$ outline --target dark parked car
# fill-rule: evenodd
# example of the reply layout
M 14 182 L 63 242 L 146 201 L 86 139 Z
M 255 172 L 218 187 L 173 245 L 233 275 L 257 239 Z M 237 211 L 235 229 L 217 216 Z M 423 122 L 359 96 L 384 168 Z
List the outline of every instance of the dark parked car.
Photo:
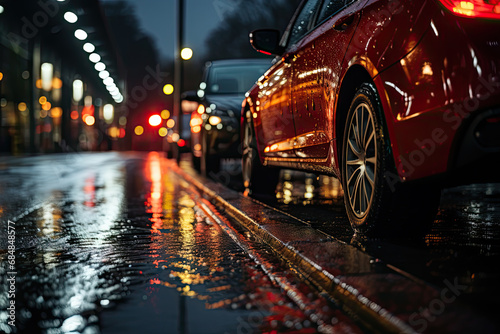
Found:
M 251 44 L 259 51 L 278 56 L 277 61 L 248 93 L 242 113 L 243 158 L 242 165 L 244 181 L 248 189 L 261 191 L 273 189 L 278 175 L 271 168 L 263 172 L 263 167 L 285 167 L 335 175 L 342 180 L 348 216 L 354 231 L 382 235 L 389 233 L 423 233 L 433 219 L 439 205 L 441 187 L 449 185 L 481 181 L 498 181 L 500 156 L 500 5 L 498 0 L 456 1 L 452 0 L 410 1 L 367 0 L 303 0 L 282 38 L 276 30 L 256 30 L 251 35 Z
M 207 63 L 198 95 L 200 102 L 198 109 L 191 117 L 192 147 L 195 167 L 199 167 L 203 174 L 218 173 L 220 166 L 221 158 L 241 158 L 240 143 L 241 104 L 245 97 L 244 94 L 271 65 L 271 59 L 235 59 L 233 60 L 218 60 Z

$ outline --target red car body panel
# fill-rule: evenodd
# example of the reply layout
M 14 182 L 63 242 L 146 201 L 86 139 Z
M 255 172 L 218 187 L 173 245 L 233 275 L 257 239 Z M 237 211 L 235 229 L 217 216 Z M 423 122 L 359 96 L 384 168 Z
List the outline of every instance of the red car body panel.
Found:
M 342 61 L 347 50 L 359 20 L 361 7 L 364 1 L 358 2 L 334 15 L 298 43 L 296 51 L 298 55 L 293 62 L 292 95 L 295 117 L 295 127 L 297 139 L 296 152 L 300 158 L 326 158 L 329 151 L 330 144 L 333 139 L 333 128 L 334 122 L 333 107 L 335 99 L 335 88 L 339 85 L 340 78 L 338 74 L 342 69 Z M 353 21 L 345 30 L 332 29 L 339 19 L 350 16 Z
M 469 117 L 491 108 L 500 106 L 500 48 L 497 43 L 499 39 L 492 31 L 499 31 L 500 25 L 496 22 L 480 22 L 470 19 L 456 17 L 444 10 L 428 10 L 433 13 L 428 24 L 429 28 L 415 48 L 408 55 L 380 74 L 390 106 L 386 111 L 388 126 L 394 128 L 391 132 L 391 141 L 395 147 L 394 156 L 399 175 L 406 179 L 417 179 L 432 175 L 443 173 L 454 167 L 452 154 L 460 133 L 469 123 Z M 437 2 L 432 2 L 433 6 L 438 7 Z
M 500 114 L 500 20 L 488 20 L 455 16 L 435 0 L 417 1 L 363 0 L 355 2 L 317 26 L 285 54 L 263 77 L 247 96 L 247 106 L 253 115 L 260 156 L 263 164 L 322 172 L 339 175 L 338 161 L 342 148 L 342 115 L 348 111 L 341 104 L 345 87 L 365 75 L 376 87 L 384 113 L 398 177 L 405 182 L 444 173 L 458 167 L 457 157 L 468 127 L 475 118 L 480 117 L 491 109 Z M 331 28 L 347 17 L 351 20 L 346 28 L 341 30 Z

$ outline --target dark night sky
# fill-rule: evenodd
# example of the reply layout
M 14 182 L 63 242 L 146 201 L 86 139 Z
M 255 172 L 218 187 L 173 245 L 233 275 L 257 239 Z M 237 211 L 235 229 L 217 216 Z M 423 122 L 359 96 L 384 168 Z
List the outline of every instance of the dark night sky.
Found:
M 177 12 L 176 6 L 177 0 L 125 0 L 136 8 L 136 13 L 140 21 L 142 29 L 155 39 L 157 47 L 163 57 L 173 58 L 174 54 L 175 41 L 176 31 L 175 33 Z M 213 30 L 223 19 L 225 12 L 231 11 L 240 0 L 184 0 L 186 9 L 185 30 L 185 44 L 193 49 L 195 56 L 201 56 L 205 47 L 204 42 L 209 32 Z M 116 1 L 114 0 L 100 0 L 103 1 Z

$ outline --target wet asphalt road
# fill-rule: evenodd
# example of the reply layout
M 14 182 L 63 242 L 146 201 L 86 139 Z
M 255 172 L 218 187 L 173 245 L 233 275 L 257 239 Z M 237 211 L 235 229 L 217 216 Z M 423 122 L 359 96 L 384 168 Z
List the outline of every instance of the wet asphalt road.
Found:
M 3 158 L 0 162 L 0 249 L 0 332 L 15 333 L 273 333 L 281 332 L 306 333 L 325 332 L 360 333 L 364 330 L 339 311 L 333 302 L 317 294 L 265 248 L 243 232 L 230 226 L 190 185 L 171 170 L 172 162 L 155 153 L 88 153 L 18 158 Z M 307 302 L 300 309 L 283 291 L 283 285 Z M 15 251 L 9 254 L 9 230 L 15 231 Z M 15 314 L 15 326 L 8 326 L 10 314 Z M 15 301 L 15 312 L 8 311 L 8 306 Z M 15 275 L 15 286 L 7 280 Z M 16 263 L 8 263 L 13 253 Z

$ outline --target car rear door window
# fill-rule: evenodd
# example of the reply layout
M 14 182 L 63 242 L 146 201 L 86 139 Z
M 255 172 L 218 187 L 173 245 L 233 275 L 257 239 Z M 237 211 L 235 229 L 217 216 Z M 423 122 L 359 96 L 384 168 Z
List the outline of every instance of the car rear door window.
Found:
M 263 64 L 229 65 L 217 67 L 212 67 L 209 73 L 207 85 L 208 90 L 207 93 L 212 94 L 244 94 L 247 90 L 251 88 L 258 78 L 269 68 L 270 64 L 265 63 Z
M 323 4 L 323 5 L 319 14 L 318 21 L 316 22 L 320 23 L 331 17 L 333 15 L 348 5 L 356 1 L 357 0 L 326 0 Z
M 308 33 L 310 28 L 311 23 L 315 19 L 315 15 L 321 3 L 321 0 L 309 0 L 303 7 L 296 20 L 291 30 L 290 37 L 288 45 L 292 45 L 296 43 L 304 36 Z

